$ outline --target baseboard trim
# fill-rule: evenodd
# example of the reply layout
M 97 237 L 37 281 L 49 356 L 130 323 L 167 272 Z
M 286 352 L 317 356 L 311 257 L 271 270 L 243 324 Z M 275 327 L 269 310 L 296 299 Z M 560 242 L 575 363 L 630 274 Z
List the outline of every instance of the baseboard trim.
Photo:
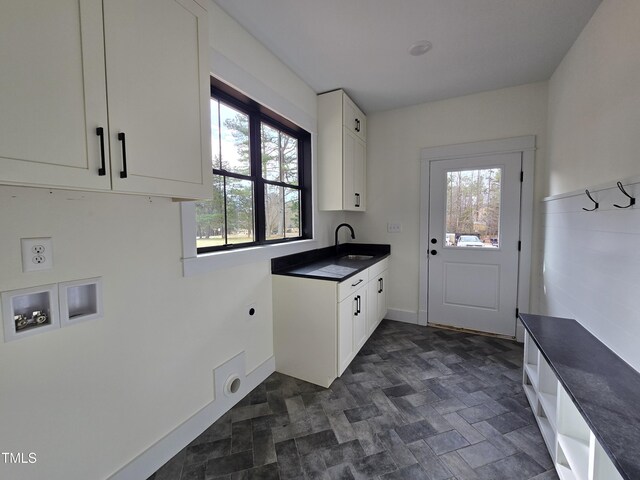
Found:
M 417 312 L 410 311 L 397 309 L 388 309 L 387 315 L 384 317 L 387 319 L 407 323 L 414 324 L 418 324 L 418 316 Z
M 233 405 L 229 406 L 228 402 L 218 402 L 214 400 L 145 451 L 111 476 L 108 480 L 135 480 L 146 479 L 203 432 L 214 422 L 227 412 Z M 275 358 L 272 356 L 247 375 L 245 379 L 246 393 L 250 392 L 275 371 Z M 242 397 L 237 398 L 238 402 Z

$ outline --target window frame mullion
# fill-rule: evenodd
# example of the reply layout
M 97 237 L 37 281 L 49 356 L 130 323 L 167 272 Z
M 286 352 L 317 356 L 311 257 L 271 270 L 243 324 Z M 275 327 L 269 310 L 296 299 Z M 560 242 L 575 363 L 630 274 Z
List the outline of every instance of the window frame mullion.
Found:
M 262 170 L 262 160 L 261 123 L 260 115 L 252 111 L 249 117 L 250 143 L 250 154 L 251 172 L 254 179 L 254 193 L 255 197 L 254 202 L 255 207 L 254 216 L 255 239 L 259 244 L 265 242 L 266 238 L 266 230 L 265 223 L 266 211 L 264 185 Z

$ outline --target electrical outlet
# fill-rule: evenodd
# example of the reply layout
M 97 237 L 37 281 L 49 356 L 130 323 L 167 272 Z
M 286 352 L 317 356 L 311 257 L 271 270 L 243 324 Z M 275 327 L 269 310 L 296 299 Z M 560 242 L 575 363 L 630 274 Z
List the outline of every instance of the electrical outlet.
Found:
M 53 260 L 52 237 L 43 237 L 41 238 L 21 238 L 21 244 L 22 262 L 23 272 L 27 272 L 51 269 L 53 266 Z
M 388 223 L 387 226 L 387 232 L 390 233 L 398 233 L 402 232 L 402 225 L 398 223 Z

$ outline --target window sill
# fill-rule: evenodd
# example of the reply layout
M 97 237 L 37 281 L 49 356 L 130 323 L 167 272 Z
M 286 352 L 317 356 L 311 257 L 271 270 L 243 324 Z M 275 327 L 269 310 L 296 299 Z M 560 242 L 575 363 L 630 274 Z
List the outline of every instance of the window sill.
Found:
M 312 239 L 280 244 L 251 247 L 239 250 L 203 254 L 192 257 L 183 258 L 183 275 L 187 277 L 227 268 L 253 263 L 270 260 L 276 257 L 287 255 L 313 249 L 317 247 L 317 241 Z

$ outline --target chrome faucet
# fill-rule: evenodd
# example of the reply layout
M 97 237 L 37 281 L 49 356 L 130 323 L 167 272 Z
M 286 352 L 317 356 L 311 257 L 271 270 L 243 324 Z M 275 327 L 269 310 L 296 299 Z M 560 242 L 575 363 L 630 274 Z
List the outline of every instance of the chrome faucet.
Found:
M 347 227 L 350 231 L 352 240 L 356 238 L 355 235 L 353 227 L 346 223 L 341 223 L 343 224 L 338 225 L 335 231 L 335 247 L 337 250 L 338 244 L 338 234 L 341 227 Z

